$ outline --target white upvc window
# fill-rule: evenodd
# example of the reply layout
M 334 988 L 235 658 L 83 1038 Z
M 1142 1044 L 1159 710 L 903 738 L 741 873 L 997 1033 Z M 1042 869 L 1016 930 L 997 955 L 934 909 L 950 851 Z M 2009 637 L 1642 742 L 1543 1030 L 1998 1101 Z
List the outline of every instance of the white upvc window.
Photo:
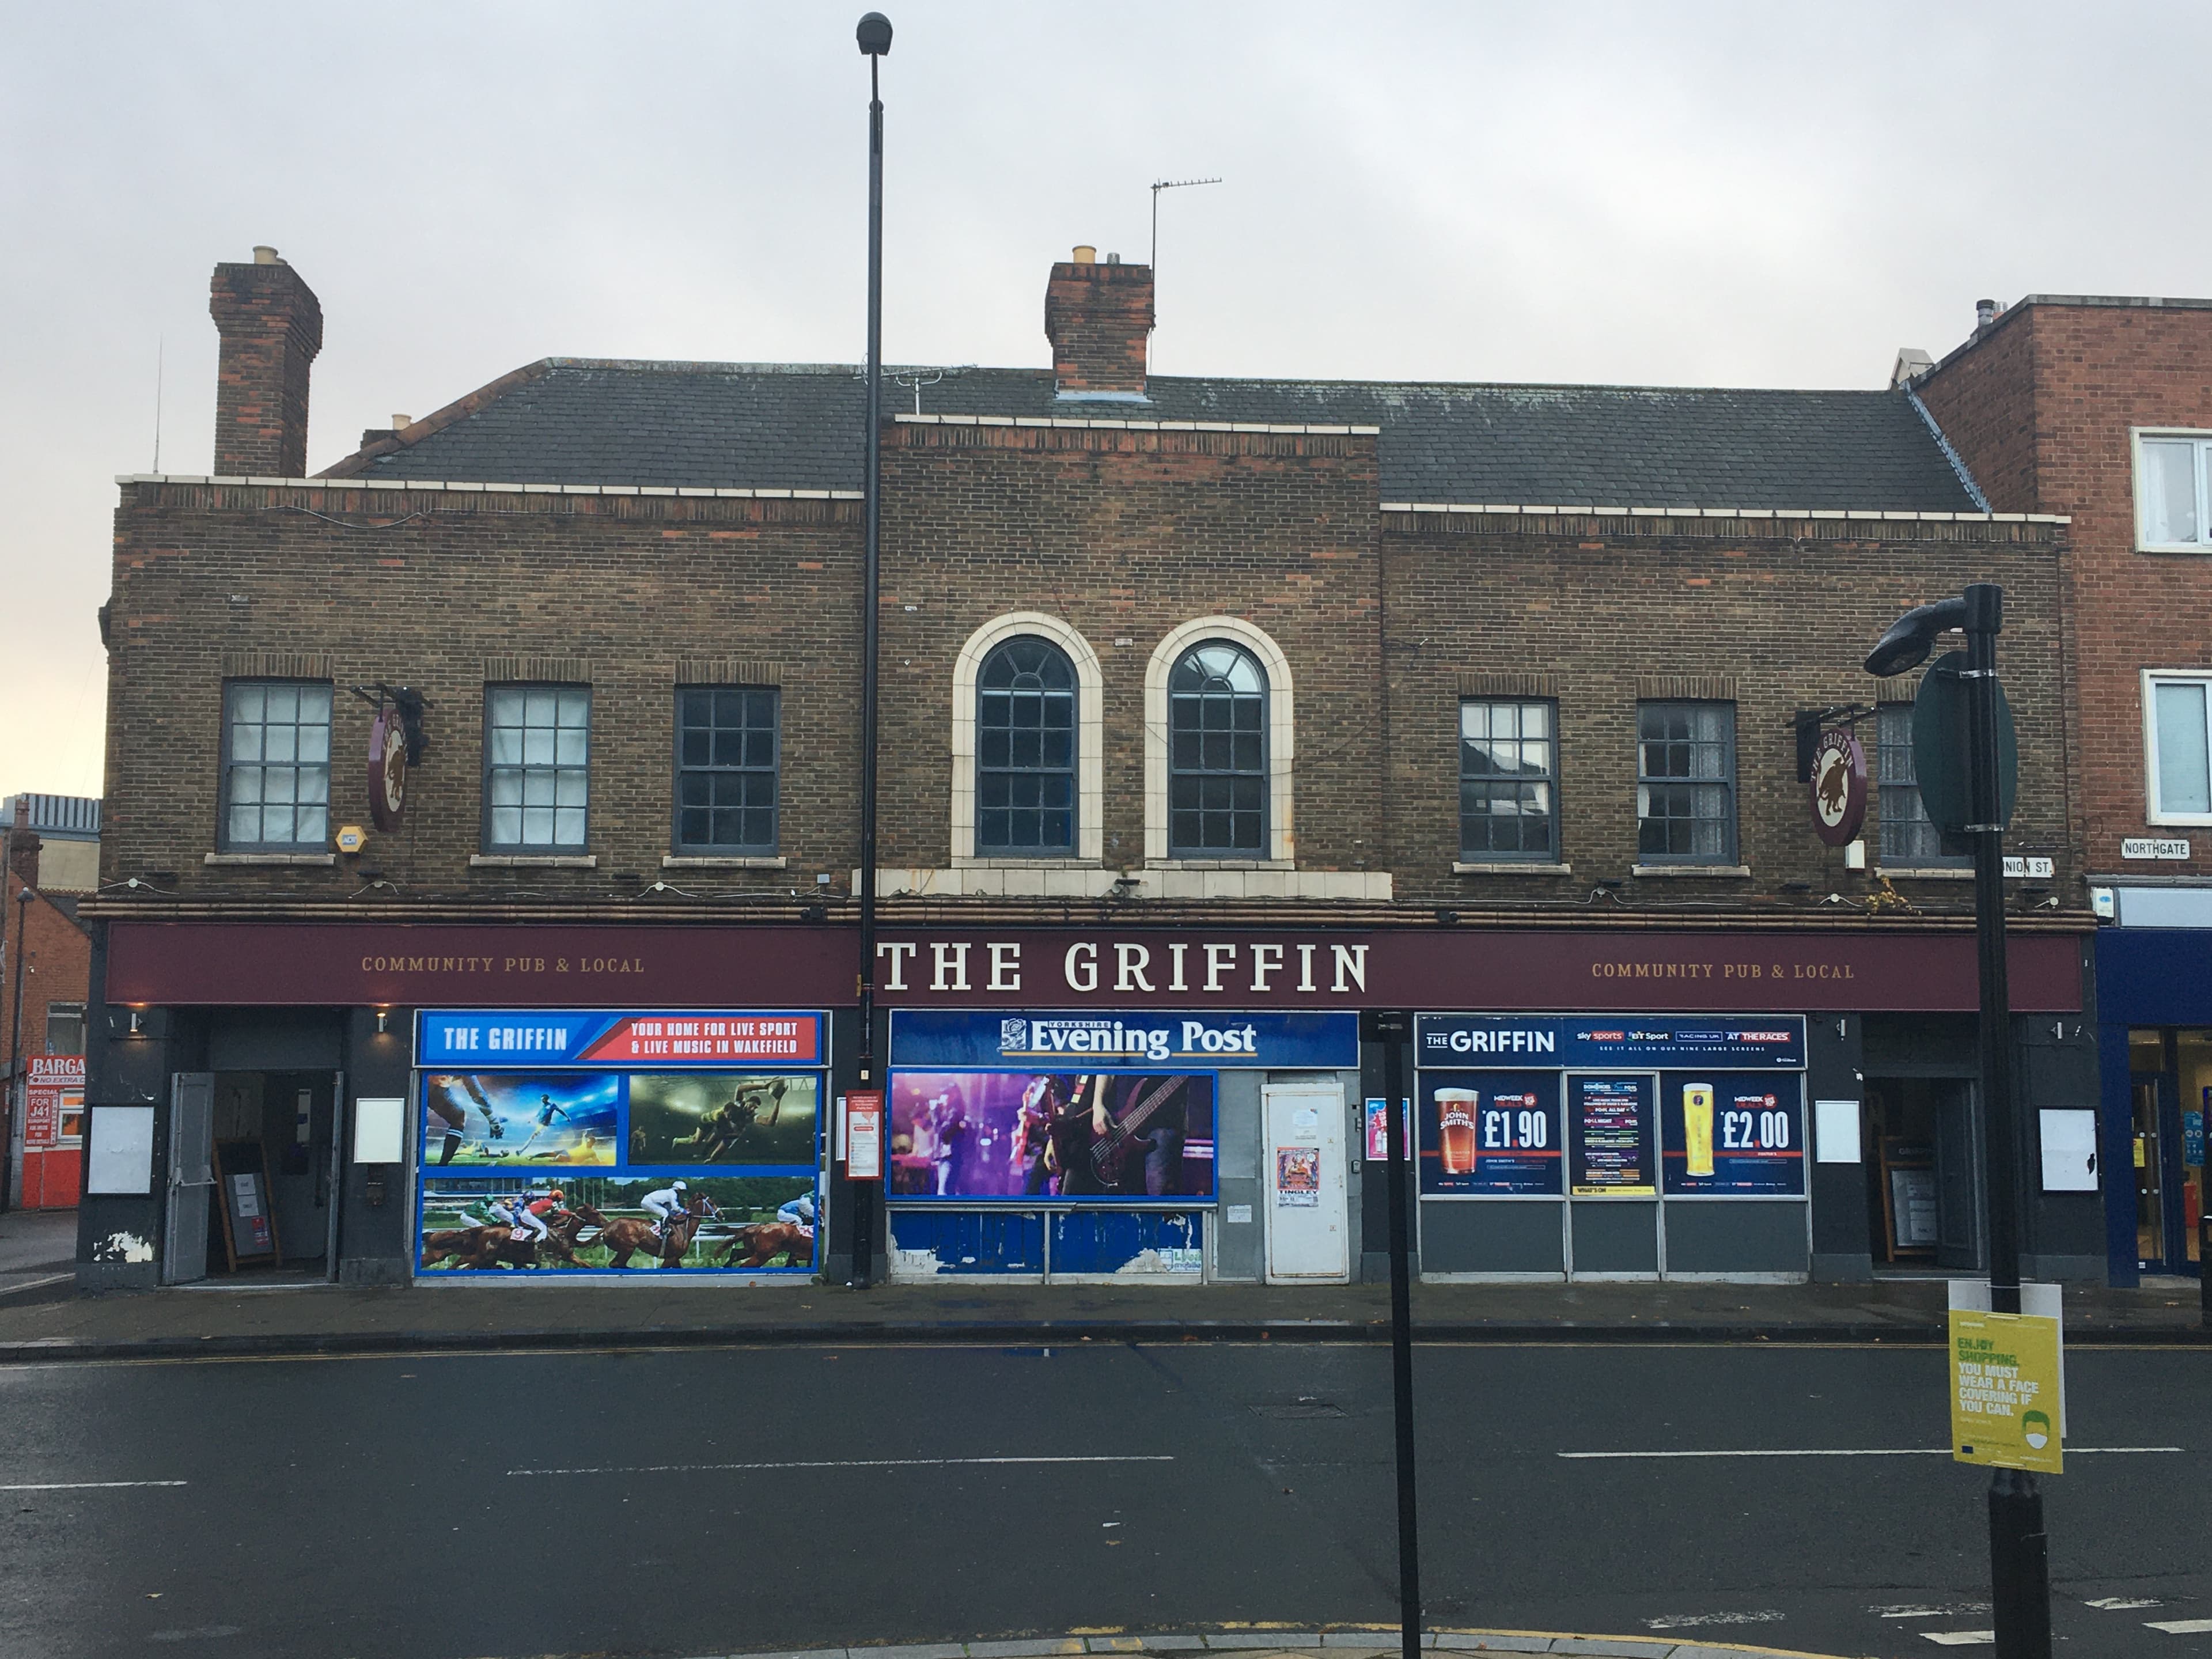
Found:
M 2153 824 L 2212 825 L 2212 671 L 2146 671 L 2142 672 L 2148 818 Z
M 2138 428 L 2134 433 L 2137 538 L 2138 550 L 2212 551 L 2212 432 Z

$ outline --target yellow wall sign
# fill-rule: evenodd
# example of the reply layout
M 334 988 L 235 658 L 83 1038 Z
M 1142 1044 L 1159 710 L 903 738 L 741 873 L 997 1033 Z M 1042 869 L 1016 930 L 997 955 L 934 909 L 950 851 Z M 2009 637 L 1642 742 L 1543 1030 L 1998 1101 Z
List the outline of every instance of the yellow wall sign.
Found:
M 1954 1310 L 1949 1312 L 1952 1443 L 1955 1461 L 2054 1474 L 2062 1472 L 2059 1324 L 2051 1317 Z

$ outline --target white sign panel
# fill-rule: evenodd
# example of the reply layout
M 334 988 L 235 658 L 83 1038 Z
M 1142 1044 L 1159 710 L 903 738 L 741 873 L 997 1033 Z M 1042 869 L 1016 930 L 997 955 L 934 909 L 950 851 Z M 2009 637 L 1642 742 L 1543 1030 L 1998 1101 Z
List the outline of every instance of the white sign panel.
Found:
M 2043 1191 L 2097 1191 L 2096 1114 L 2092 1109 L 2041 1109 L 2039 1117 Z
M 1816 1163 L 1856 1164 L 1862 1161 L 1861 1126 L 1861 1103 L 1856 1100 L 1819 1100 L 1814 1103 L 1816 1148 Z
M 2054 860 L 2047 856 L 2008 856 L 2003 859 L 2003 876 L 2012 878 L 2047 878 L 2053 876 L 2055 868 Z
M 355 1103 L 353 1161 L 361 1164 L 392 1164 L 404 1162 L 405 1101 L 399 1097 L 357 1097 Z
M 2186 838 L 2124 838 L 2121 844 L 2121 856 L 2124 860 L 2187 860 L 2191 855 L 2191 842 Z
M 88 1194 L 145 1194 L 152 1190 L 155 1108 L 150 1105 L 97 1105 L 91 1108 L 85 1188 Z

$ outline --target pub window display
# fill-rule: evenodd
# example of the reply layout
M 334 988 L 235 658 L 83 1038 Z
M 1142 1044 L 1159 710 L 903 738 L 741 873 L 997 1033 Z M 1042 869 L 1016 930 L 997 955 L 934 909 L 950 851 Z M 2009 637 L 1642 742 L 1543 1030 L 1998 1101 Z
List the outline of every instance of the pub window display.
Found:
M 892 1075 L 890 1198 L 1125 1200 L 1212 1197 L 1214 1182 L 1214 1078 L 1210 1074 L 900 1071 Z

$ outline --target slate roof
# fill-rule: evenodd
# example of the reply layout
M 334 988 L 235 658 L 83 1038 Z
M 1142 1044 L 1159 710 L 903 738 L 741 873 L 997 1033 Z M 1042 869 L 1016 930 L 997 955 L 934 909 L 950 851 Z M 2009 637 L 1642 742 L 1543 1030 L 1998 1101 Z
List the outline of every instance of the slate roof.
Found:
M 1378 425 L 1382 500 L 1571 506 L 1972 511 L 1975 505 L 1917 410 L 1899 392 L 1154 378 L 1146 404 L 1057 401 L 1049 369 L 981 368 L 952 372 L 921 390 L 921 410 L 933 413 Z M 455 481 L 855 489 L 862 484 L 864 398 L 860 373 L 851 366 L 730 364 L 550 359 L 520 370 L 413 428 L 405 447 L 339 463 L 333 474 Z M 913 410 L 911 387 L 887 385 L 886 410 Z

